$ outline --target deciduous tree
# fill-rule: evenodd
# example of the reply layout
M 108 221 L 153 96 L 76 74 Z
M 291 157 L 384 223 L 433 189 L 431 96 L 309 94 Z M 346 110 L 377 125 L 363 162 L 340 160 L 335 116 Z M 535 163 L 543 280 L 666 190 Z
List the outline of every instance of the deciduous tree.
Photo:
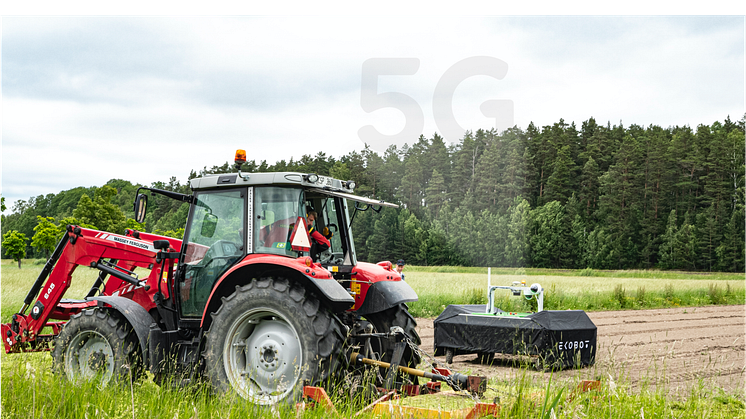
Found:
M 18 262 L 18 268 L 21 269 L 21 259 L 26 258 L 26 243 L 28 239 L 25 234 L 12 230 L 6 233 L 3 237 L 2 246 L 5 254 Z
M 47 217 L 37 216 L 38 222 L 37 226 L 34 229 L 35 233 L 32 239 L 31 246 L 44 252 L 45 257 L 48 258 L 51 251 L 53 251 L 60 238 L 63 231 L 54 223 L 55 221 L 53 217 Z

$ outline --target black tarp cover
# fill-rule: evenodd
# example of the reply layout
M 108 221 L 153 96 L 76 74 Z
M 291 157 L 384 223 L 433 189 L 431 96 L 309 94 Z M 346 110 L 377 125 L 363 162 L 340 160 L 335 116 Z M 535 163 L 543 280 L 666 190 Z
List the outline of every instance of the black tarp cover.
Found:
M 597 328 L 583 310 L 570 310 L 564 311 L 546 310 L 520 318 L 506 316 L 476 315 L 472 313 L 485 313 L 486 305 L 449 305 L 434 322 L 434 333 L 435 355 L 443 355 L 448 348 L 453 349 L 455 354 L 492 353 L 539 355 L 548 362 L 560 361 L 564 367 L 576 366 L 578 360 L 584 366 L 593 365 L 595 356 Z

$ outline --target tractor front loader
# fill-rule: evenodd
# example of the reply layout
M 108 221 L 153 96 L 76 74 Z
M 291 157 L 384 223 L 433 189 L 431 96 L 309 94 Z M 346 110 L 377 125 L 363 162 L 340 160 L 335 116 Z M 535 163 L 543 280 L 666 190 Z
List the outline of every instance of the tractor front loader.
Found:
M 90 377 L 100 370 L 106 381 L 121 374 L 125 365 L 137 373 L 141 372 L 148 353 L 147 346 L 150 324 L 159 317 L 155 300 L 168 299 L 169 293 L 165 287 L 158 287 L 161 278 L 172 273 L 174 260 L 162 257 L 169 254 L 164 250 L 180 249 L 181 240 L 147 234 L 149 241 L 68 225 L 67 230 L 26 297 L 22 308 L 12 316 L 11 323 L 0 325 L 6 353 L 52 350 L 55 365 L 71 379 Z M 79 265 L 97 269 L 101 272 L 83 300 L 62 299 L 70 286 L 73 274 Z M 135 268 L 150 270 L 150 274 L 142 279 L 134 272 Z M 125 349 L 125 353 L 115 357 L 113 352 Z M 51 333 L 42 334 L 46 327 L 51 328 Z M 96 365 L 95 359 L 99 359 L 102 369 Z M 134 231 L 128 229 L 127 234 L 132 235 Z M 89 360 L 83 363 L 81 356 Z
M 341 377 L 343 366 L 354 370 L 365 364 L 350 362 L 352 352 L 382 371 L 374 385 L 389 388 L 417 385 L 418 375 L 398 367 L 413 368 L 420 362 L 419 339 L 406 303 L 417 300 L 417 295 L 387 261 L 376 264 L 357 262 L 347 202 L 353 202 L 355 211 L 376 210 L 393 204 L 353 195 L 354 182 L 301 173 L 241 173 L 246 154 L 239 150 L 236 156 L 236 172 L 191 179 L 192 195 L 150 188 L 139 188 L 134 205 L 137 221 L 144 222 L 148 197 L 163 196 L 190 204 L 183 240 L 130 230 L 123 235 L 70 226 L 30 290 L 20 310 L 0 328 L 6 353 L 51 350 L 55 370 L 70 380 L 100 380 L 105 383 L 138 378 L 148 369 L 158 382 L 184 383 L 197 378 L 206 379 L 217 392 L 234 393 L 256 404 L 292 403 L 301 399 L 304 386 L 317 386 Z M 84 299 L 63 299 L 78 266 L 97 269 L 100 273 Z

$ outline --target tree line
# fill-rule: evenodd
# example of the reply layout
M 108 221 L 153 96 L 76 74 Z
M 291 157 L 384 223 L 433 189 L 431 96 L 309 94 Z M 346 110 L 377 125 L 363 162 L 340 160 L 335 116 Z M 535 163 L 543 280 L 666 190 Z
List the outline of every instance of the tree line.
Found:
M 614 269 L 675 269 L 701 271 L 744 271 L 744 131 L 744 119 L 734 123 L 729 118 L 709 125 L 674 127 L 598 124 L 592 117 L 578 126 L 561 121 L 544 127 L 513 128 L 499 133 L 494 130 L 468 131 L 458 143 L 447 145 L 439 135 L 421 136 L 412 145 L 390 146 L 382 155 L 366 147 L 337 158 L 322 153 L 272 163 L 247 161 L 244 172 L 294 171 L 324 175 L 357 182 L 356 194 L 399 203 L 401 208 L 359 211 L 352 226 L 359 260 L 371 261 L 404 259 L 415 265 L 446 265 Z M 128 226 L 169 235 L 182 235 L 189 206 L 164 198 L 151 201 L 145 225 L 135 226 L 131 206 L 137 186 L 123 180 L 112 180 L 100 188 L 79 188 L 17 202 L 2 224 L 3 236 L 12 230 L 33 238 L 34 229 L 46 222 L 59 227 L 72 220 L 116 233 Z M 191 171 L 189 178 L 233 171 L 231 163 Z M 188 186 L 172 177 L 168 183 L 155 182 L 149 186 L 188 193 Z M 38 258 L 45 253 L 31 241 L 26 248 L 28 254 Z

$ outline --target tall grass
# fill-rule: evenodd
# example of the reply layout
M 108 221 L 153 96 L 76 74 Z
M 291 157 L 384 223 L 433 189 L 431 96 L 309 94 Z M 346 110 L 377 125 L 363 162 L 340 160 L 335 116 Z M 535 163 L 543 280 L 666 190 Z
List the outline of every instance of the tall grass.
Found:
M 101 388 L 91 384 L 70 384 L 51 373 L 49 356 L 43 354 L 2 355 L 2 418 L 149 418 L 159 419 L 238 418 L 325 418 L 333 416 L 321 409 L 309 409 L 298 415 L 291 405 L 260 408 L 236 397 L 214 395 L 204 382 L 184 388 L 158 387 L 149 379 Z M 665 371 L 656 370 L 639 385 L 635 386 L 626 380 L 623 368 L 594 367 L 578 371 L 570 377 L 564 379 L 545 374 L 536 375 L 524 368 L 518 369 L 512 377 L 491 379 L 482 401 L 491 402 L 497 400 L 501 407 L 497 417 L 502 418 L 649 418 L 742 418 L 746 412 L 742 394 L 728 393 L 711 386 L 704 380 L 683 393 L 672 395 L 665 384 L 651 385 L 665 382 Z M 443 411 L 474 406 L 470 398 L 457 398 L 441 395 L 401 399 L 393 405 L 425 407 Z M 341 417 L 350 418 L 365 405 L 361 400 L 348 400 L 340 392 L 330 391 Z M 582 393 L 578 388 L 582 380 L 601 379 L 601 389 Z M 375 418 L 374 413 L 361 413 L 360 418 Z

